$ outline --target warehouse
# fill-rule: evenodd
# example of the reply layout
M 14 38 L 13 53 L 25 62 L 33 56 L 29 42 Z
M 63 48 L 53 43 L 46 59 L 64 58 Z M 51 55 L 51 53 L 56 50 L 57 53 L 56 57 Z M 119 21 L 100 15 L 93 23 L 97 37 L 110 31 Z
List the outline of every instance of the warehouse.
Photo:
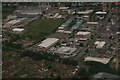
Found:
M 84 11 L 77 11 L 77 14 L 81 14 L 84 15 L 89 14 L 93 12 L 93 10 L 88 10 Z
M 11 30 L 16 33 L 20 33 L 24 31 L 24 29 L 20 28 L 15 28 Z
M 92 57 L 86 57 L 84 61 L 92 61 L 99 62 L 105 64 L 107 64 L 110 60 L 110 58 L 104 58 Z
M 78 31 L 76 35 L 89 35 L 90 33 L 91 32 L 87 32 L 79 31 L 79 33 Z
M 68 27 L 70 23 L 74 20 L 74 17 L 73 17 L 69 19 L 58 28 L 59 29 L 65 29 L 65 27 Z
M 22 19 L 12 20 L 8 22 L 7 23 L 7 24 L 12 25 L 18 24 L 19 23 L 23 20 L 25 19 L 23 17 Z
M 86 32 L 81 31 L 77 32 L 77 33 L 75 37 L 82 41 L 85 41 L 89 39 L 90 37 L 90 32 Z
M 59 48 L 54 52 L 57 53 L 58 53 L 62 55 L 70 55 L 74 54 L 74 53 L 76 50 L 76 48 L 66 47 L 63 46 Z
M 106 15 L 108 13 L 106 12 L 99 11 L 94 14 L 98 15 Z
M 42 43 L 38 45 L 39 47 L 44 48 L 49 48 L 54 45 L 60 40 L 56 38 L 48 38 L 44 40 L 41 42 Z
M 77 23 L 71 27 L 73 28 L 71 29 L 78 29 L 76 28 L 80 27 L 81 24 Z
M 71 34 L 73 32 L 71 31 L 67 31 L 63 30 L 59 30 L 56 32 L 62 33 Z
M 59 7 L 60 10 L 64 10 L 69 9 L 69 7 Z
M 98 25 L 98 22 L 87 22 L 87 24 L 92 25 Z
M 96 46 L 96 48 L 102 48 L 105 44 L 107 42 L 103 41 L 97 41 L 94 43 Z
M 104 72 L 100 72 L 95 75 L 94 76 L 95 79 L 92 80 L 96 80 L 98 78 L 108 80 L 113 80 L 113 78 L 117 80 L 120 78 L 120 76 L 108 73 Z
M 42 11 L 46 9 L 46 7 L 42 6 L 33 6 L 35 7 L 31 6 L 27 7 L 23 6 L 24 7 L 20 7 L 17 11 L 21 13 L 21 14 L 34 15 L 42 14 Z

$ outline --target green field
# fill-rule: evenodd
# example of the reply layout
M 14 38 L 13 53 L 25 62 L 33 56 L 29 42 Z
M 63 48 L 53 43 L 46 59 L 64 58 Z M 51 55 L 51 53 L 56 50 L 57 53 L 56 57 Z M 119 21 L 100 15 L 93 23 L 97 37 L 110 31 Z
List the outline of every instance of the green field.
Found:
M 32 22 L 27 25 L 26 26 L 27 30 L 26 28 L 27 32 L 26 31 L 23 35 L 33 39 L 39 40 L 43 39 L 47 36 L 54 32 L 57 28 L 58 27 L 64 22 L 64 20 L 56 19 L 38 19 Z
M 17 8 L 15 6 L 11 7 L 5 6 L 6 7 L 2 7 L 2 18 L 6 18 L 8 15 L 12 14 L 12 12 Z

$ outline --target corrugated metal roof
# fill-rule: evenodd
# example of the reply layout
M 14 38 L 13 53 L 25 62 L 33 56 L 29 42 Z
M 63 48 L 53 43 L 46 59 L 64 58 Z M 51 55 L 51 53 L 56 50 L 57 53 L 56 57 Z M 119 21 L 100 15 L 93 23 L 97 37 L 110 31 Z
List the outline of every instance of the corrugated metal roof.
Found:
M 60 39 L 54 38 L 49 38 L 45 39 L 45 40 L 41 42 L 42 43 L 38 45 L 38 46 L 46 48 L 50 47 L 52 45 L 58 41 Z

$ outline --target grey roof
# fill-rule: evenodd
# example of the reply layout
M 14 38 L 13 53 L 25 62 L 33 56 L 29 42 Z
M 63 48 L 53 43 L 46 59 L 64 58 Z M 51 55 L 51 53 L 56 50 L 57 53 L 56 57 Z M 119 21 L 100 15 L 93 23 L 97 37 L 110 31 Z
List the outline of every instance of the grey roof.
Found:
M 98 73 L 93 77 L 96 78 L 120 78 L 120 76 L 108 73 L 102 72 Z

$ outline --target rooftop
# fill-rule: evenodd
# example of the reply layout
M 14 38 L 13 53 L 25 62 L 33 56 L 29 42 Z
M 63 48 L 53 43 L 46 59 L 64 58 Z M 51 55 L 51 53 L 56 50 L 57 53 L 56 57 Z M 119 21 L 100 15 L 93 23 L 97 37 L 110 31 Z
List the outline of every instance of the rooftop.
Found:
M 105 64 L 107 64 L 110 60 L 110 58 L 104 58 L 92 57 L 86 57 L 84 61 L 94 61 L 99 62 Z
M 13 31 L 21 32 L 25 29 L 20 28 L 14 28 Z
M 86 32 L 80 31 L 76 33 L 78 34 L 76 35 L 86 35 L 90 34 L 90 32 Z
M 118 75 L 116 75 L 108 73 L 102 72 L 97 73 L 94 77 L 95 78 L 120 78 Z
M 67 47 L 61 46 L 63 47 L 57 48 L 59 49 L 54 52 L 58 53 L 63 54 L 68 54 L 68 55 L 73 53 L 76 49 L 76 48 Z
M 38 45 L 38 46 L 46 48 L 50 47 L 52 45 L 58 41 L 60 39 L 54 38 L 48 38 L 44 40 L 41 42 L 42 43 Z
M 93 43 L 97 45 L 96 48 L 102 48 L 104 46 L 106 42 L 104 41 L 95 41 L 97 42 Z

